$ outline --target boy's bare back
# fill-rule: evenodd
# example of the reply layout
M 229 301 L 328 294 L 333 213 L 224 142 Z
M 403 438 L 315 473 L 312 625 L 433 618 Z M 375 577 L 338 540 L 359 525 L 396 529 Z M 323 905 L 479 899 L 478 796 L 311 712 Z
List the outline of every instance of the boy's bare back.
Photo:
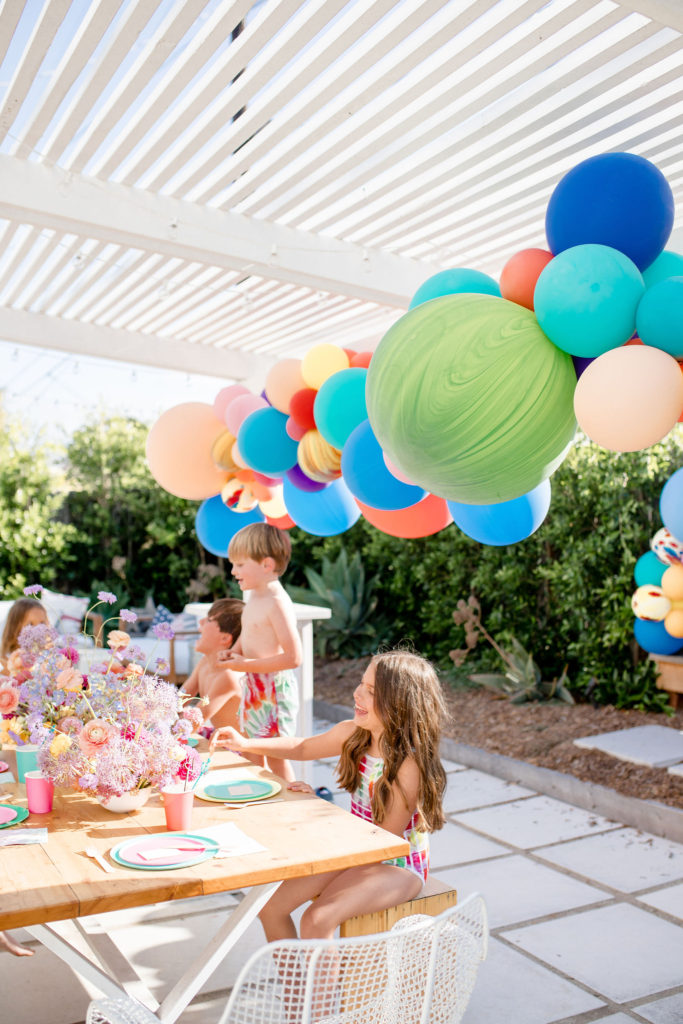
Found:
M 197 688 L 198 696 L 208 698 L 209 704 L 201 706 L 206 720 L 210 719 L 212 725 L 216 728 L 228 725 L 239 728 L 239 710 L 242 688 L 239 674 L 222 665 L 214 666 L 207 657 L 203 657 L 197 667 Z

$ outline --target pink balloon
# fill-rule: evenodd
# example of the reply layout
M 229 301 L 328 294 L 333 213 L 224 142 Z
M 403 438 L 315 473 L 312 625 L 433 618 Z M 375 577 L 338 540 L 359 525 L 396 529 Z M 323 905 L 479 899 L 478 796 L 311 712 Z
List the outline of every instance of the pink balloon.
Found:
M 608 351 L 594 359 L 579 378 L 574 395 L 574 407 L 579 425 L 589 438 L 609 450 L 622 452 L 642 450 L 663 439 L 676 423 L 683 409 L 683 376 L 676 360 L 662 350 L 646 345 L 625 345 Z
M 398 480 L 410 486 L 416 486 L 413 480 L 409 479 L 388 457 L 387 455 L 383 453 L 384 461 L 390 473 Z
M 246 386 L 239 384 L 233 384 L 220 390 L 214 400 L 213 407 L 215 416 L 223 421 L 227 407 L 233 400 L 241 395 L 248 394 L 249 390 Z
M 287 420 L 285 426 L 286 433 L 295 441 L 300 441 L 308 430 L 301 426 L 290 416 Z
M 248 392 L 233 399 L 227 407 L 225 413 L 224 419 L 227 427 L 234 436 L 237 436 L 240 427 L 245 418 L 253 412 L 268 407 L 268 403 L 261 397 Z
M 272 487 L 282 483 L 282 478 L 278 477 L 278 478 L 271 477 L 254 471 L 252 471 L 254 480 L 259 482 L 266 486 Z

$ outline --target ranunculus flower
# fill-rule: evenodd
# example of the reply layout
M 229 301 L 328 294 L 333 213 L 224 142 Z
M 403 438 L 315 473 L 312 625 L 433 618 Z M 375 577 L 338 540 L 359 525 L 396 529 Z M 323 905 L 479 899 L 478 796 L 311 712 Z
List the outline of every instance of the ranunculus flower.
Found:
M 78 742 L 81 749 L 87 756 L 94 756 L 104 749 L 112 739 L 116 732 L 109 723 L 101 719 L 94 719 L 85 724 L 78 736 Z
M 19 705 L 20 696 L 18 689 L 10 685 L 5 685 L 0 687 L 0 714 L 5 715 L 13 713 Z
M 135 663 L 131 663 L 126 666 L 125 671 L 125 676 L 128 678 L 139 677 L 143 675 L 144 671 L 143 667 Z
M 82 723 L 79 718 L 71 714 L 67 714 L 58 721 L 57 726 L 57 730 L 63 733 L 75 735 L 79 733 L 82 727 Z
M 62 669 L 55 678 L 55 685 L 59 688 L 69 692 L 81 692 L 83 685 L 83 678 L 82 674 L 70 667 Z
M 14 674 L 26 668 L 23 658 L 21 649 L 16 649 L 7 657 L 7 668 L 10 673 Z
M 114 650 L 118 650 L 127 647 L 129 644 L 131 639 L 129 634 L 121 630 L 113 630 L 109 635 L 107 639 L 108 646 Z
M 57 756 L 67 750 L 71 747 L 71 739 L 63 732 L 59 732 L 55 736 L 50 745 L 50 754 Z

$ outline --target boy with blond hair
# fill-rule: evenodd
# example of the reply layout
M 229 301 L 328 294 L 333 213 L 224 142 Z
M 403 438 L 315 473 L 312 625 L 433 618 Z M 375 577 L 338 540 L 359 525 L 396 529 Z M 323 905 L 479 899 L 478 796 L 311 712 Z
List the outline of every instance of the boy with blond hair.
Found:
M 204 618 L 199 621 L 200 636 L 195 645 L 195 650 L 204 655 L 181 688 L 180 692 L 192 696 L 208 698 L 208 702 L 200 705 L 206 723 L 215 728 L 226 726 L 238 727 L 242 688 L 239 674 L 219 660 L 221 654 L 229 650 L 239 638 L 244 602 L 236 599 L 226 598 L 215 601 Z
M 242 616 L 242 626 L 240 638 L 227 653 L 219 655 L 221 662 L 234 671 L 246 673 L 240 712 L 240 730 L 249 738 L 295 735 L 299 702 L 297 681 L 293 671 L 301 662 L 302 656 L 293 603 L 278 580 L 288 565 L 291 553 L 291 544 L 288 534 L 269 524 L 258 523 L 249 525 L 236 533 L 229 544 L 228 556 L 232 564 L 232 574 L 248 597 Z M 294 781 L 294 773 L 289 761 L 268 757 L 268 768 L 288 781 Z M 263 765 L 264 758 L 253 756 L 252 760 Z

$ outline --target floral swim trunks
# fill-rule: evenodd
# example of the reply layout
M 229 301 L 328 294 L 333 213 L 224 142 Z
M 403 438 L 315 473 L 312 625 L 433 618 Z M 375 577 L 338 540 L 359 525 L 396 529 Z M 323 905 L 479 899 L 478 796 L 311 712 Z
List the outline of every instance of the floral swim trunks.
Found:
M 240 707 L 240 727 L 248 738 L 258 738 L 296 735 L 296 725 L 299 707 L 298 681 L 291 669 L 277 673 L 246 673 L 244 687 Z

